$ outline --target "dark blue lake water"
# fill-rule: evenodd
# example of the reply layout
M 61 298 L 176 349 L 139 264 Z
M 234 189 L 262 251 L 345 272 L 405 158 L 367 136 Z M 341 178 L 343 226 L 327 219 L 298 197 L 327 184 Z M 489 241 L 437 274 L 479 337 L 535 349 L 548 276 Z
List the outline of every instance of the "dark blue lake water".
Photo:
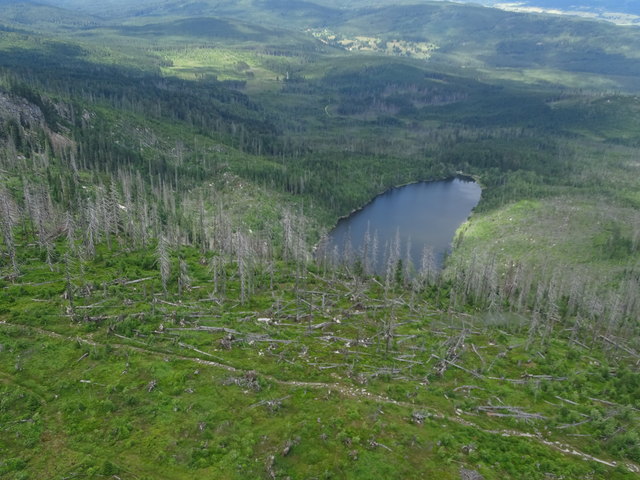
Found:
M 435 268 L 441 268 L 445 255 L 450 251 L 453 238 L 457 229 L 468 217 L 480 200 L 481 188 L 477 183 L 461 178 L 455 178 L 450 180 L 416 183 L 392 189 L 378 196 L 362 209 L 339 221 L 319 248 L 318 253 L 331 261 L 352 263 L 356 259 L 360 259 L 368 270 L 383 273 L 390 257 L 396 262 L 401 258 L 406 267 L 409 260 L 418 271 L 425 261 L 430 261 Z

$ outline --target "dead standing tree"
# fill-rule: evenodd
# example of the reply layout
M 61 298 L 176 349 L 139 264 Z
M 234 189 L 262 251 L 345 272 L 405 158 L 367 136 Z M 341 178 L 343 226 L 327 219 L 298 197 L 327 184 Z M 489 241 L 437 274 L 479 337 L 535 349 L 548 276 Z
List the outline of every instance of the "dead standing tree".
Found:
M 13 232 L 14 227 L 17 223 L 17 219 L 19 218 L 19 211 L 9 192 L 2 188 L 0 191 L 0 230 L 1 230 L 5 246 L 11 265 L 14 277 L 19 274 L 19 270 L 17 262 L 15 244 Z
M 40 247 L 46 250 L 46 262 L 50 269 L 53 270 L 53 255 L 54 247 L 50 231 L 50 225 L 56 219 L 50 193 L 47 187 L 41 185 L 36 187 L 31 187 L 25 182 L 24 192 L 25 194 L 25 207 L 35 231 L 37 240 Z
M 157 261 L 160 272 L 161 279 L 163 290 L 165 297 L 167 296 L 167 287 L 171 271 L 171 264 L 170 257 L 168 249 L 169 247 L 168 242 L 164 234 L 161 234 L 158 240 L 158 244 L 156 250 Z
M 400 234 L 398 229 L 393 239 L 389 245 L 387 251 L 387 259 L 385 271 L 385 296 L 388 295 L 389 291 L 394 283 L 396 276 L 395 274 L 398 267 L 398 263 L 400 260 Z
M 292 260 L 304 263 L 309 260 L 309 256 L 308 249 L 305 238 L 306 227 L 304 223 L 304 216 L 294 214 L 288 209 L 284 211 L 282 220 L 283 236 L 283 258 L 286 260 Z
M 178 293 L 180 298 L 185 290 L 188 291 L 191 289 L 191 278 L 188 271 L 188 265 L 186 261 L 182 258 L 179 259 L 178 280 Z
M 244 304 L 247 300 L 253 289 L 253 280 L 252 282 L 254 258 L 249 239 L 246 235 L 240 232 L 236 232 L 235 237 L 235 243 L 238 271 L 240 282 L 240 301 Z

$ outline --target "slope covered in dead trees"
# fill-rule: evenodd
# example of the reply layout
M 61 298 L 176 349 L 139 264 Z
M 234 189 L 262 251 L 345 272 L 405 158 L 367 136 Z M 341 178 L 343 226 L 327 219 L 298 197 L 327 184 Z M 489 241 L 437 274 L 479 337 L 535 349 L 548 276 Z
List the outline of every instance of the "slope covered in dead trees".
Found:
M 118 32 L 93 31 L 85 39 L 3 30 L 0 39 L 0 425 L 0 475 L 10 478 L 372 478 L 631 478 L 639 472 L 638 423 L 640 336 L 637 151 L 638 100 L 629 95 L 487 82 L 400 59 L 335 51 L 295 32 L 268 47 L 235 35 L 227 46 L 202 44 L 196 49 L 174 28 L 170 39 L 146 29 L 139 46 L 123 47 Z M 374 276 L 370 248 L 351 252 L 335 265 L 313 256 L 313 246 L 332 222 L 387 187 L 416 180 L 442 178 L 459 171 L 475 175 L 484 187 L 482 202 L 458 236 L 444 270 L 436 272 L 428 256 L 413 271 L 401 262 L 399 244 L 391 248 L 384 275 Z M 233 81 L 216 80 L 211 72 L 228 74 Z

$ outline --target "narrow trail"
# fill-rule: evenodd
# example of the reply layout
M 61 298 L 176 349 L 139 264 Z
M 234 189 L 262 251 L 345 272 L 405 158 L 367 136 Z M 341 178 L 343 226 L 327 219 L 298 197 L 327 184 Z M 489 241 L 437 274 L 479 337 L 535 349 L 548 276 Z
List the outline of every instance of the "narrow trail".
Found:
M 474 423 L 463 418 L 459 414 L 449 415 L 439 412 L 428 406 L 407 402 L 395 400 L 385 396 L 369 392 L 364 388 L 357 388 L 337 383 L 300 381 L 279 379 L 271 375 L 256 372 L 259 377 L 279 385 L 298 388 L 321 389 L 337 392 L 347 397 L 371 401 L 382 404 L 393 405 L 414 410 L 427 411 L 431 418 L 453 422 L 479 431 L 488 434 L 506 437 L 521 438 L 536 441 L 557 451 L 614 468 L 620 464 L 615 461 L 609 461 L 582 452 L 568 444 L 545 439 L 542 435 L 511 430 L 492 430 L 481 427 Z M 132 351 L 148 355 L 160 356 L 176 360 L 192 362 L 200 365 L 207 366 L 239 374 L 248 374 L 250 370 L 236 368 L 228 364 L 196 357 L 186 356 L 164 351 L 153 350 L 123 343 L 110 343 L 109 346 L 115 349 Z M 24 328 L 48 337 L 66 341 L 76 341 L 93 346 L 107 346 L 85 338 L 67 336 L 37 327 L 9 323 L 1 320 L 0 326 L 8 326 L 18 328 Z M 633 473 L 640 474 L 640 465 L 629 462 L 623 462 L 624 466 Z M 214 356 L 208 353 L 182 343 L 180 346 L 205 356 Z

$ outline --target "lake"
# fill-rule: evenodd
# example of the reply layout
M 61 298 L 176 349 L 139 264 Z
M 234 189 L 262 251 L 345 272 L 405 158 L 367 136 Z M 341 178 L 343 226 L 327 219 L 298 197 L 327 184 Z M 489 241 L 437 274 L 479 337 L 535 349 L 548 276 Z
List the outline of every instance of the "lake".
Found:
M 415 183 L 392 189 L 376 197 L 366 206 L 341 220 L 318 247 L 318 255 L 331 262 L 351 264 L 358 261 L 365 271 L 383 274 L 390 264 L 396 265 L 400 259 L 408 273 L 412 267 L 417 271 L 422 268 L 441 269 L 446 254 L 450 252 L 452 240 L 457 229 L 469 216 L 480 200 L 481 188 L 476 182 L 462 177 L 458 177 L 447 180 Z

